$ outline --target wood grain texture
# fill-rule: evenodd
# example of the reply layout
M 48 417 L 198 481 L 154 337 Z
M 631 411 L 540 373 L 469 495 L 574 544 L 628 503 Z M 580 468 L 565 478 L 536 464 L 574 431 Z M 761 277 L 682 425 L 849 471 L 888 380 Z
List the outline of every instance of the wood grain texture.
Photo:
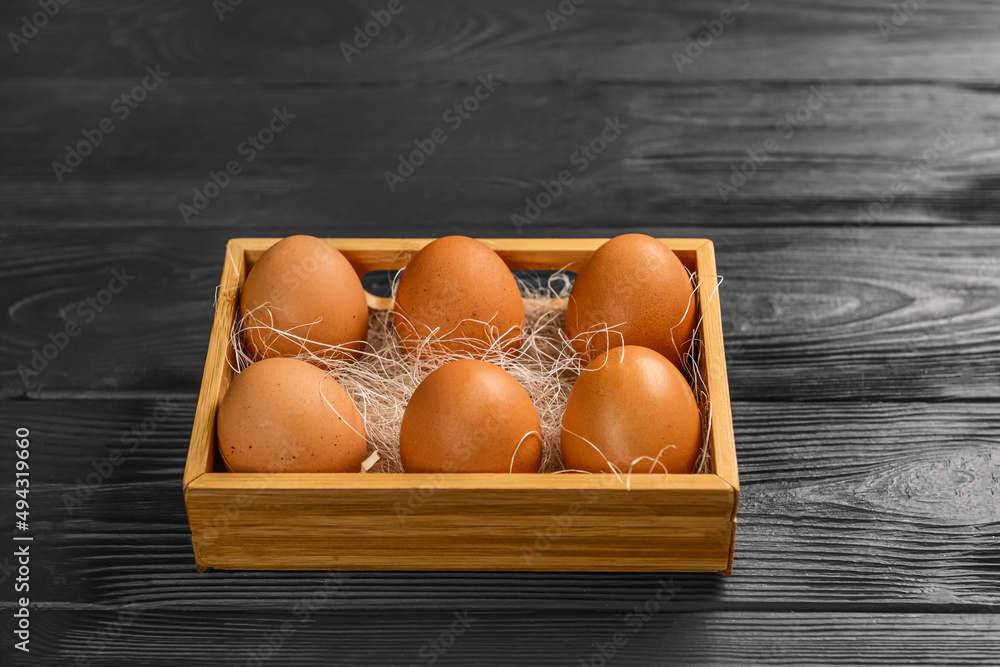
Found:
M 694 272 L 698 279 L 698 334 L 702 347 L 699 357 L 700 374 L 704 381 L 712 407 L 709 419 L 711 470 L 733 489 L 734 497 L 731 531 L 735 534 L 735 523 L 738 506 L 740 486 L 733 432 L 731 401 L 724 345 L 717 267 L 714 246 L 711 241 L 706 241 L 697 248 Z M 732 573 L 732 555 L 733 543 L 730 542 L 729 568 L 725 571 L 727 575 Z M 675 248 L 675 253 L 684 261 L 682 256 Z
M 194 480 L 214 469 L 214 461 L 217 455 L 216 427 L 219 401 L 223 391 L 233 376 L 236 356 L 234 346 L 230 340 L 235 322 L 240 317 L 239 294 L 249 270 L 245 253 L 237 240 L 230 240 L 227 245 L 218 289 L 216 293 L 214 315 L 208 351 L 206 357 L 188 454 L 182 483 L 185 491 Z
M 1000 535 L 1000 418 L 992 403 L 893 404 L 840 402 L 821 404 L 735 402 L 734 414 L 742 487 L 734 576 L 724 580 L 716 574 L 673 575 L 684 585 L 673 603 L 678 610 L 813 611 L 999 611 Z M 39 533 L 36 584 L 38 600 L 83 605 L 229 609 L 235 606 L 287 609 L 326 576 L 321 572 L 196 572 L 180 484 L 194 411 L 194 398 L 169 396 L 162 399 L 110 401 L 9 401 L 0 403 L 0 423 L 33 429 L 33 514 Z M 479 604 L 511 611 L 631 609 L 656 582 L 660 574 L 405 573 L 352 573 L 350 582 L 330 600 L 331 609 L 438 609 Z M 154 415 L 163 402 L 171 412 L 132 452 L 122 438 Z M 117 448 L 125 458 L 109 477 L 90 491 L 86 479 Z M 14 456 L 10 448 L 0 448 L 0 465 L 9 466 Z M 11 504 L 0 505 L 0 522 L 13 521 Z M 11 481 L 1 479 L 0 494 L 9 494 Z M 67 508 L 65 494 L 80 499 Z
M 657 86 L 585 81 L 557 85 L 504 83 L 455 129 L 453 106 L 475 92 L 476 80 L 416 86 L 295 86 L 179 79 L 167 77 L 124 121 L 111 111 L 112 100 L 134 87 L 135 80 L 1 81 L 0 98 L 6 108 L 0 127 L 18 159 L 0 164 L 0 198 L 10 222 L 93 228 L 166 225 L 175 231 L 227 225 L 235 236 L 271 236 L 289 221 L 346 225 L 352 236 L 433 236 L 471 223 L 491 237 L 517 234 L 511 219 L 565 169 L 575 179 L 523 232 L 535 236 L 580 236 L 565 230 L 609 226 L 621 230 L 649 224 L 737 225 L 758 224 L 856 224 L 860 212 L 892 197 L 890 205 L 859 225 L 858 235 L 870 225 L 996 223 L 1000 98 L 992 88 L 921 82 L 874 86 L 841 81 L 823 83 L 825 102 L 812 92 L 826 77 L 800 83 L 725 82 L 710 86 L 697 82 Z M 57 178 L 53 166 L 104 118 L 110 118 L 116 127 L 72 172 Z M 185 219 L 179 209 L 232 159 L 242 170 L 204 210 Z M 403 182 L 389 185 L 385 176 L 437 128 L 448 138 Z M 237 147 L 268 124 L 276 107 L 296 116 L 251 162 Z M 608 118 L 628 126 L 591 161 L 579 149 L 600 137 Z M 738 190 L 720 193 L 720 184 L 735 184 L 734 169 L 750 174 Z M 749 150 L 767 158 L 760 167 L 745 166 Z M 764 153 L 766 141 L 776 141 L 777 150 Z M 790 113 L 795 127 L 782 125 Z
M 37 639 L 30 656 L 24 656 L 18 664 L 35 665 L 72 664 L 77 655 L 97 666 L 139 662 L 151 665 L 215 665 L 223 661 L 254 665 L 253 658 L 270 658 L 265 664 L 359 664 L 402 665 L 425 664 L 433 656 L 436 665 L 556 665 L 600 664 L 601 648 L 618 664 L 665 665 L 747 664 L 842 665 L 989 665 L 1000 661 L 1000 620 L 996 615 L 858 614 L 830 613 L 812 614 L 674 613 L 672 599 L 659 604 L 654 597 L 660 585 L 648 588 L 645 599 L 656 612 L 640 618 L 633 609 L 615 613 L 591 614 L 578 612 L 546 613 L 530 619 L 520 612 L 492 613 L 464 606 L 426 615 L 419 621 L 407 613 L 380 614 L 319 612 L 309 608 L 310 592 L 305 592 L 298 612 L 227 612 L 223 615 L 169 610 L 149 610 L 144 612 L 47 610 L 39 615 Z M 675 582 L 664 581 L 663 590 L 682 590 Z M 123 619 L 128 622 L 121 635 L 112 635 Z M 321 598 L 325 589 L 311 592 Z
M 735 497 L 732 487 L 711 473 L 666 485 L 637 482 L 630 491 L 612 477 L 586 484 L 543 476 L 462 475 L 459 479 L 428 475 L 383 480 L 381 475 L 324 475 L 322 481 L 303 474 L 284 479 L 247 480 L 236 476 L 208 473 L 189 484 L 184 495 L 198 565 L 230 570 L 595 571 L 653 571 L 714 572 L 728 570 Z
M 178 76 L 318 83 L 330 81 L 409 83 L 465 79 L 494 68 L 506 78 L 517 81 L 616 80 L 650 83 L 688 80 L 813 80 L 831 77 L 871 81 L 928 80 L 993 83 L 1000 61 L 1000 49 L 995 38 L 1000 21 L 989 0 L 964 0 L 923 8 L 886 40 L 880 33 L 878 21 L 892 19 L 892 3 L 824 0 L 806 5 L 790 0 L 754 0 L 750 3 L 646 0 L 582 6 L 554 31 L 545 15 L 559 4 L 516 1 L 406 3 L 403 12 L 348 64 L 339 43 L 353 38 L 354 29 L 371 20 L 370 9 L 383 9 L 386 3 L 337 3 L 321 6 L 302 0 L 280 4 L 246 1 L 221 20 L 212 5 L 155 0 L 128 7 L 106 1 L 67 6 L 15 59 L 11 75 L 23 77 L 109 77 L 139 73 L 145 63 L 161 63 Z M 673 57 L 726 7 L 747 6 L 691 64 L 679 72 Z M 2 25 L 18 26 L 22 15 L 38 10 L 29 2 L 4 6 Z
M 992 362 L 1000 347 L 1000 229 L 991 227 L 869 229 L 861 242 L 841 228 L 780 228 L 763 235 L 754 229 L 719 227 L 713 233 L 722 283 L 720 291 L 730 390 L 736 400 L 860 400 L 995 399 L 1000 397 L 1000 368 Z M 5 323 L 0 332 L 0 354 L 9 360 L 0 375 L 3 389 L 13 396 L 51 397 L 196 392 L 202 375 L 225 244 L 232 232 L 217 229 L 193 231 L 178 238 L 173 230 L 118 232 L 98 238 L 84 229 L 59 232 L 60 245 L 53 247 L 50 234 L 18 225 L 0 246 L 0 278 L 6 286 L 0 298 Z M 137 279 L 88 324 L 78 311 L 79 304 L 106 286 L 112 270 L 124 268 Z M 47 367 L 25 383 L 16 369 L 30 365 L 33 355 L 72 320 L 83 329 Z M 282 232 L 333 235 L 349 230 L 349 225 L 285 220 Z M 634 228 L 655 235 L 692 236 L 706 229 L 658 224 Z M 621 231 L 608 226 L 587 229 L 596 236 Z M 476 234 L 480 230 L 470 225 L 453 231 Z

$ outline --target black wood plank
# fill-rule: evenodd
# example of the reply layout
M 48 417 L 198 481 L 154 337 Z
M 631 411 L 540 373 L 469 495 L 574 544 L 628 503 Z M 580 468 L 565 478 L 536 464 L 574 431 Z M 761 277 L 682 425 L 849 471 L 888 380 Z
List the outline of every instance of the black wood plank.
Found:
M 994 363 L 1000 338 L 1000 232 L 997 228 L 871 229 L 862 240 L 843 228 L 778 228 L 764 234 L 757 229 L 651 225 L 628 228 L 660 236 L 697 236 L 707 232 L 716 242 L 719 272 L 726 278 L 720 289 L 731 392 L 736 399 L 811 400 L 876 398 L 890 400 L 974 400 L 1000 397 L 1000 368 Z M 224 260 L 224 243 L 233 230 L 114 230 L 100 236 L 85 230 L 66 230 L 57 236 L 20 224 L 0 244 L 0 301 L 4 314 L 0 330 L 1 386 L 8 396 L 46 397 L 171 392 L 194 394 L 199 388 L 213 313 L 214 296 Z M 331 236 L 369 233 L 352 224 L 284 219 L 258 231 L 266 236 L 305 232 Z M 136 278 L 100 312 L 86 302 L 106 288 L 116 269 Z M 503 229 L 468 224 L 454 231 L 475 235 L 503 234 Z M 587 235 L 612 235 L 625 230 L 611 225 L 586 229 Z M 55 352 L 50 334 L 67 344 L 51 362 L 40 357 Z M 373 233 L 418 233 L 416 229 L 382 227 Z M 60 338 L 72 322 L 81 328 L 76 337 Z M 581 234 L 580 230 L 562 229 L 563 234 Z
M 694 611 L 999 611 L 1000 532 L 1000 418 L 993 404 L 737 403 L 734 415 L 742 488 L 734 575 L 679 574 L 673 609 Z M 193 399 L 165 396 L 158 399 L 121 401 L 9 401 L 0 403 L 0 421 L 8 433 L 21 425 L 32 430 L 32 589 L 40 601 L 81 605 L 136 605 L 142 608 L 289 608 L 329 574 L 318 572 L 196 572 L 180 484 L 194 408 Z M 662 574 L 409 573 L 356 573 L 330 597 L 329 608 L 445 610 L 455 605 L 508 610 L 626 610 L 641 602 Z M 0 525 L 13 525 L 13 503 L 0 504 Z M 4 470 L 13 468 L 13 447 L 1 447 Z M 12 480 L 0 479 L 0 496 L 12 498 Z M 109 465 L 113 451 L 120 450 L 123 460 Z
M 994 615 L 850 614 L 824 613 L 810 614 L 674 613 L 672 601 L 658 602 L 652 587 L 639 605 L 649 602 L 649 611 L 640 616 L 634 610 L 596 614 L 570 612 L 527 615 L 516 612 L 497 614 L 461 607 L 417 617 L 403 613 L 341 613 L 311 609 L 307 592 L 298 613 L 252 612 L 203 613 L 174 610 L 33 610 L 31 653 L 16 655 L 17 664 L 32 665 L 73 664 L 78 657 L 91 666 L 130 664 L 160 665 L 281 664 L 480 665 L 591 665 L 614 664 L 658 665 L 755 664 L 817 665 L 896 665 L 922 663 L 940 665 L 995 665 L 1000 659 L 1000 618 Z
M 470 224 L 488 226 L 506 235 L 518 233 L 511 215 L 533 216 L 524 232 L 542 236 L 609 225 L 627 228 L 652 222 L 703 226 L 757 224 L 851 224 L 858 235 L 877 225 L 997 222 L 996 156 L 992 146 L 1000 104 L 995 91 L 929 83 L 876 86 L 841 83 L 671 85 L 653 86 L 574 81 L 564 85 L 503 83 L 463 120 L 452 109 L 482 87 L 474 80 L 423 86 L 306 86 L 187 80 L 171 74 L 132 111 L 112 101 L 135 86 L 139 79 L 1 83 L 3 144 L 11 157 L 0 165 L 0 199 L 9 223 L 93 228 L 165 225 L 173 228 L 227 226 L 237 234 L 294 222 L 337 221 L 355 226 L 436 235 Z M 258 151 L 246 141 L 269 124 L 275 109 L 289 112 L 288 126 Z M 575 180 L 536 216 L 525 200 L 535 200 L 565 170 Z M 231 160 L 240 171 L 216 194 L 209 174 L 223 172 Z M 426 158 L 416 150 L 437 128 L 447 137 Z M 408 175 L 400 156 L 418 165 L 406 181 L 387 183 L 387 172 Z M 70 150 L 88 151 L 86 132 L 100 143 L 77 163 Z M 618 137 L 605 126 L 608 118 L 625 126 Z M 94 133 L 104 118 L 115 127 L 109 134 Z M 195 200 L 207 186 L 212 199 Z M 603 148 L 602 132 L 614 141 Z M 580 151 L 593 142 L 595 153 Z
M 155 0 L 125 4 L 103 1 L 62 5 L 55 17 L 15 53 L 6 39 L 7 76 L 101 77 L 137 73 L 150 62 L 161 62 L 180 76 L 208 76 L 287 81 L 426 82 L 473 77 L 485 69 L 498 68 L 510 80 L 610 79 L 643 82 L 690 80 L 812 80 L 823 78 L 882 81 L 937 79 L 964 82 L 995 81 L 1000 61 L 1000 47 L 996 39 L 1000 16 L 990 0 L 962 0 L 921 7 L 894 30 L 892 4 L 824 0 L 805 4 L 788 0 L 724 1 L 656 0 L 583 4 L 565 22 L 549 20 L 560 4 L 502 0 L 482 2 L 401 2 L 403 10 L 382 29 L 369 27 L 375 38 L 348 62 L 341 43 L 354 40 L 356 31 L 372 21 L 371 10 L 384 10 L 388 2 L 324 3 L 296 0 L 276 5 L 259 0 L 244 0 L 230 12 L 220 12 L 217 6 L 236 3 L 187 3 L 176 0 Z M 39 11 L 37 3 L 24 0 L 3 5 L 0 22 L 7 29 L 19 30 L 23 17 Z M 734 10 L 727 26 L 719 23 L 720 13 L 727 8 Z M 692 57 L 679 65 L 674 53 Z M 699 35 L 704 48 L 689 46 Z M 880 20 L 892 30 L 883 35 Z M 707 32 L 714 22 L 716 37 Z

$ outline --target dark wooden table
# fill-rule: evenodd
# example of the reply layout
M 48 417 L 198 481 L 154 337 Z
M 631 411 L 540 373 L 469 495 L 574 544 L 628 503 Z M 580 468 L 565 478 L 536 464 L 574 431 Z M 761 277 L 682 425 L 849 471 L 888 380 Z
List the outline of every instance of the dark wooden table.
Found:
M 268 664 L 797 664 L 1000 664 L 1000 260 L 1000 7 L 986 0 L 905 4 L 819 1 L 655 2 L 539 2 L 407 2 L 384 14 L 389 2 L 71 2 L 44 18 L 37 3 L 19 0 L 0 9 L 4 39 L 0 85 L 0 305 L 0 401 L 2 638 L 5 665 Z M 181 477 L 227 238 L 238 236 L 514 236 L 511 218 L 566 168 L 575 181 L 521 232 L 528 236 L 609 236 L 625 232 L 712 238 L 716 245 L 742 486 L 734 575 L 442 573 L 196 572 L 181 491 Z M 15 651 L 15 486 L 15 428 L 30 428 L 30 654 Z M 446 137 L 413 173 L 390 189 L 385 174 L 440 127 Z M 583 164 L 574 153 L 600 135 L 607 119 L 619 119 L 622 134 Z M 632 612 L 652 597 L 663 579 L 677 590 L 667 605 L 639 622 Z M 259 149 L 241 143 L 268 126 L 277 109 L 288 124 Z M 388 23 L 356 51 L 346 48 L 374 11 Z M 195 195 L 232 161 L 240 171 L 201 202 Z M 103 292 L 117 269 L 129 284 L 118 294 Z M 310 608 L 303 603 L 326 582 L 335 591 Z

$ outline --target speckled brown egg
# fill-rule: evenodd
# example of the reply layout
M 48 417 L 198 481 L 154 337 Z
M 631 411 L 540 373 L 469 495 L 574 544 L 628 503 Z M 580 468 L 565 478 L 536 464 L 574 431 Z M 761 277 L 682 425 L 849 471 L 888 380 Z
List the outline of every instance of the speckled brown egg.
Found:
M 399 281 L 394 301 L 394 327 L 403 348 L 412 354 L 423 340 L 430 339 L 423 349 L 430 353 L 446 353 L 480 357 L 494 343 L 502 350 L 517 349 L 521 343 L 525 317 L 522 299 L 514 276 L 499 256 L 482 242 L 464 236 L 450 236 L 435 240 L 419 251 L 407 265 Z
M 330 359 L 349 359 L 357 357 L 367 337 L 368 313 L 365 293 L 357 274 L 344 255 L 323 240 L 310 236 L 301 235 L 288 237 L 276 243 L 262 255 L 251 270 L 243 286 L 241 302 L 245 331 L 244 341 L 249 354 L 256 359 L 290 356 L 307 353 Z
M 306 362 L 290 358 L 273 358 L 252 364 L 233 379 L 219 406 L 217 425 L 219 449 L 228 468 L 234 472 L 286 472 L 309 473 L 332 472 L 358 472 L 366 454 L 366 442 L 363 418 L 350 397 L 338 382 L 317 367 Z
M 604 351 L 622 345 L 640 345 L 656 351 L 678 366 L 691 345 L 696 318 L 693 290 L 687 271 L 675 254 L 660 241 L 642 234 L 626 234 L 610 240 L 597 249 L 577 275 L 568 304 L 565 330 L 575 349 L 589 360 Z M 604 328 L 613 328 L 609 334 Z
M 527 392 L 512 376 L 500 367 L 481 360 L 464 359 L 448 363 L 430 373 L 415 390 L 405 409 L 400 432 L 400 453 L 404 472 L 537 473 L 541 462 L 542 444 L 539 417 Z
M 642 473 L 666 471 L 675 474 L 694 473 L 702 442 L 701 420 L 697 401 L 683 374 L 661 354 L 644 347 L 630 345 L 610 350 L 594 359 L 581 374 L 572 388 L 562 421 L 561 444 L 566 469 L 594 472 L 612 472 L 612 464 L 618 473 Z M 653 460 L 658 459 L 664 466 L 654 465 Z

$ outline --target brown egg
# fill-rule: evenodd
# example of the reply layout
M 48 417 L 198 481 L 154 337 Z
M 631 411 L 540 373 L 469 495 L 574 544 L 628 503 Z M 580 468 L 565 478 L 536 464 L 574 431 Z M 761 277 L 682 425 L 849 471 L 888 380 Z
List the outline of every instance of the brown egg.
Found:
M 663 356 L 647 348 L 631 345 L 613 349 L 599 356 L 583 371 L 571 390 L 562 422 L 561 443 L 564 464 L 567 469 L 595 472 L 612 472 L 611 463 L 622 474 L 630 470 L 636 473 L 663 472 L 663 466 L 654 466 L 652 459 L 659 458 L 670 473 L 693 473 L 702 443 L 700 414 L 697 402 L 683 374 Z
M 512 273 L 497 254 L 482 242 L 464 236 L 450 236 L 435 240 L 423 248 L 407 265 L 399 281 L 394 302 L 394 326 L 402 346 L 408 352 L 414 352 L 421 340 L 434 336 L 426 351 L 433 353 L 450 353 L 478 357 L 495 342 L 500 341 L 503 350 L 520 348 L 525 316 L 523 304 L 517 283 Z
M 234 472 L 358 472 L 366 454 L 366 442 L 363 418 L 350 397 L 339 383 L 315 366 L 300 360 L 289 358 L 274 358 L 256 362 L 236 376 L 228 388 L 219 406 L 217 425 L 219 449 L 228 468 Z
M 309 353 L 332 359 L 357 358 L 367 337 L 368 313 L 365 293 L 358 276 L 346 258 L 326 242 L 315 237 L 301 235 L 284 238 L 268 249 L 252 268 L 243 286 L 241 304 L 245 329 L 244 341 L 248 352 L 254 359 L 269 358 Z M 329 346 L 345 346 L 344 350 L 331 350 Z
M 689 349 L 695 324 L 695 300 L 687 271 L 675 254 L 662 242 L 643 234 L 627 234 L 611 239 L 596 250 L 578 274 L 573 286 L 567 309 L 565 330 L 575 349 L 588 360 L 609 349 L 623 345 L 640 345 L 655 350 L 680 367 L 682 357 Z M 605 327 L 614 327 L 613 332 L 596 332 Z
M 481 360 L 463 359 L 445 364 L 428 375 L 415 390 L 405 410 L 400 430 L 400 452 L 403 469 L 407 473 L 429 472 L 536 473 L 541 463 L 542 443 L 539 417 L 527 392 L 512 376 L 500 367 Z

